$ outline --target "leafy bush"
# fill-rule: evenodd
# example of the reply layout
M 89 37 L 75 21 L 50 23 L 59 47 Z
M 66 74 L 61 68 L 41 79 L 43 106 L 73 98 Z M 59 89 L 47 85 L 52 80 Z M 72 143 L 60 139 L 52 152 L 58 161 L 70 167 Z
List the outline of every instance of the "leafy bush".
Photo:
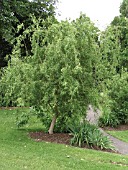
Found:
M 104 136 L 103 135 L 98 128 L 94 125 L 89 124 L 89 123 L 84 121 L 84 122 L 77 124 L 79 123 L 72 125 L 74 126 L 70 126 L 70 130 L 72 135 L 73 135 L 73 138 L 71 140 L 71 144 L 76 146 L 83 147 L 86 145 L 88 145 L 88 146 L 93 148 L 96 147 L 102 149 L 113 149 L 113 148 L 110 141 L 109 141 L 108 137 Z
M 27 113 L 23 112 L 19 115 L 17 115 L 16 122 L 18 128 L 22 127 L 28 123 L 29 119 L 29 115 Z
M 112 83 L 112 88 L 110 92 L 110 96 L 113 102 L 111 108 L 113 114 L 115 115 L 118 120 L 120 124 L 124 124 L 128 123 L 128 76 L 127 71 L 126 73 L 122 73 L 121 78 L 120 76 L 116 76 L 114 80 L 114 83 Z
M 108 126 L 112 127 L 116 127 L 119 123 L 119 121 L 115 114 L 114 115 L 111 111 L 110 102 L 109 99 L 107 104 L 109 105 L 103 107 L 102 110 L 102 114 L 99 119 L 98 124 L 100 127 Z
M 128 76 L 127 72 L 122 72 L 122 74 L 120 75 L 118 74 L 112 77 L 112 80 L 106 85 L 108 85 L 108 89 L 107 96 L 104 95 L 104 96 L 102 96 L 102 109 L 103 114 L 102 115 L 99 120 L 99 126 L 107 126 L 116 127 L 117 125 L 124 124 L 128 123 Z M 105 96 L 105 98 L 103 98 L 104 97 Z
M 99 122 L 98 123 L 100 127 L 108 126 L 113 127 L 117 127 L 115 126 L 119 125 L 119 121 L 115 115 L 111 113 L 105 113 L 99 118 Z
M 84 117 L 86 116 L 83 116 L 79 114 L 80 115 L 76 115 L 69 113 L 64 114 L 62 117 L 58 117 L 57 122 L 56 122 L 54 131 L 57 132 L 69 133 L 70 131 L 69 126 L 75 124 L 77 124 L 77 122 L 80 122 L 83 118 Z
M 54 128 L 54 132 L 59 133 L 64 132 L 62 133 L 67 133 L 71 132 L 69 130 L 69 125 L 72 124 L 77 121 L 78 122 L 80 122 L 81 118 L 82 120 L 82 115 L 75 115 L 71 113 L 64 113 L 63 116 L 58 117 L 56 121 L 56 123 Z M 37 119 L 38 117 L 44 126 L 45 126 L 46 132 L 48 131 L 51 121 L 52 117 L 52 115 L 44 112 L 43 111 L 41 107 L 39 107 L 35 109 L 35 112 L 37 116 Z
M 0 80 L 0 94 L 1 92 L 0 98 L 1 106 L 28 106 L 32 105 L 33 97 L 32 95 L 33 89 L 35 85 L 33 81 L 34 72 L 32 71 L 34 70 L 29 64 L 29 63 L 22 62 L 21 60 L 17 58 L 13 58 L 9 63 L 8 61 L 8 67 L 3 70 L 1 79 Z M 29 81 L 29 83 L 25 83 L 28 81 Z M 26 73 L 27 71 L 27 75 Z
M 28 108 L 30 109 L 26 108 L 17 109 L 16 114 L 16 124 L 18 128 L 20 128 L 28 124 L 31 119 L 31 118 L 36 116 L 35 111 L 32 107 Z
M 126 65 L 127 65 L 126 58 L 127 51 L 125 47 L 121 37 L 122 37 L 122 29 L 123 28 L 119 27 L 118 28 L 112 25 L 111 26 L 107 28 L 103 34 L 101 34 L 100 41 L 100 48 L 102 57 L 101 61 L 101 65 L 100 67 L 102 71 L 101 72 L 99 79 L 99 90 L 103 95 L 101 98 L 101 102 L 103 113 L 102 117 L 100 119 L 100 125 L 105 126 L 116 126 L 119 124 L 123 124 L 128 122 L 128 78 L 127 69 Z

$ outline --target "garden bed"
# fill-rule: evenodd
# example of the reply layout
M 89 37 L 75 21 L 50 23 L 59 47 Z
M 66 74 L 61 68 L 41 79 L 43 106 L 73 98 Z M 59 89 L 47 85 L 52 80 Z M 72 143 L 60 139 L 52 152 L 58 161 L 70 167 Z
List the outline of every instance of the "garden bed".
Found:
M 104 127 L 103 129 L 106 131 L 123 131 L 128 130 L 128 124 L 124 125 L 120 125 L 116 127 Z
M 73 136 L 67 133 L 58 133 L 50 134 L 43 132 L 31 132 L 29 133 L 30 139 L 31 137 L 34 141 L 39 142 L 44 141 L 50 143 L 52 143 L 65 144 L 66 146 L 69 145 L 71 146 L 70 141 L 72 137 Z M 108 149 L 104 149 L 102 150 L 96 146 L 92 147 L 94 148 L 87 146 L 85 143 L 84 147 L 81 148 L 86 149 L 92 149 L 104 151 L 108 152 L 117 153 L 119 152 L 112 150 Z

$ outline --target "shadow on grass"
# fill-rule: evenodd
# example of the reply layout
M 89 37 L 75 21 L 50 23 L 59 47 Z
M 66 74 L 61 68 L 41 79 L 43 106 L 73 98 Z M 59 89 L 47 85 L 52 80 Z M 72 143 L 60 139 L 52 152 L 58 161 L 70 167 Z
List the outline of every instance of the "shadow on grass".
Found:
M 18 131 L 23 132 L 43 132 L 41 131 L 46 132 L 46 129 L 42 128 L 36 128 L 32 127 L 34 128 L 17 128 Z

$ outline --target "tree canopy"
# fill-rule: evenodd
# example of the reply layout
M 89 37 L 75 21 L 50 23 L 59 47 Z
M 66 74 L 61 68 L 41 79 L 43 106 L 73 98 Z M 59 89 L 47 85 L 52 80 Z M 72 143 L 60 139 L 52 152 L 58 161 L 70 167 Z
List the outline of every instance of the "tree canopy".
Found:
M 7 102 L 6 104 L 19 105 L 26 105 L 26 104 L 34 106 L 37 108 L 41 109 L 41 117 L 45 118 L 44 124 L 47 116 L 52 121 L 49 129 L 49 133 L 53 133 L 53 129 L 56 119 L 60 118 L 78 116 L 78 115 L 85 116 L 86 110 L 89 104 L 91 103 L 94 105 L 96 104 L 97 96 L 96 90 L 95 75 L 96 69 L 98 69 L 99 53 L 98 54 L 99 48 L 97 42 L 97 30 L 91 22 L 89 18 L 83 15 L 75 21 L 70 23 L 67 21 L 59 23 L 53 23 L 48 29 L 44 29 L 39 22 L 39 21 L 35 20 L 31 28 L 27 29 L 23 32 L 23 36 L 18 36 L 17 43 L 12 53 L 10 63 L 8 67 L 5 71 L 1 81 L 2 90 L 4 91 L 3 95 Z M 25 56 L 23 60 L 19 57 L 22 55 L 21 52 L 22 42 L 26 34 L 31 35 L 30 39 L 31 39 L 32 52 L 30 56 Z M 47 22 L 46 20 L 40 22 Z M 2 86 L 5 81 L 6 83 Z
M 122 16 L 128 18 L 128 0 L 123 0 L 123 1 L 120 7 L 120 12 Z
M 104 70 L 102 74 L 100 74 L 101 88 L 103 91 L 101 99 L 104 106 L 102 107 L 103 109 L 104 114 L 102 119 L 101 120 L 102 124 L 106 126 L 117 126 L 118 124 L 127 123 L 128 121 L 128 90 L 127 83 L 128 85 L 128 73 L 127 75 L 128 69 L 128 19 L 126 15 L 127 14 L 126 9 L 127 11 L 127 0 L 126 1 L 124 0 L 122 4 L 121 3 L 120 12 L 121 12 L 120 16 L 116 16 L 112 22 L 102 34 L 101 33 L 100 40 L 100 48 L 102 56 L 101 65 L 102 69 Z
M 128 0 L 124 0 L 121 5 L 120 8 L 121 15 L 120 16 L 116 16 L 112 22 L 111 25 L 111 27 L 116 27 L 113 29 L 118 30 L 119 33 L 118 36 L 119 43 L 121 48 L 120 49 L 121 52 L 120 57 L 120 67 L 125 67 L 123 68 L 128 69 L 128 37 L 127 39 L 128 35 L 128 15 L 127 17 L 128 13 Z
M 0 59 L 2 62 L 2 66 L 6 65 L 6 62 L 4 61 L 4 57 L 11 52 L 13 46 L 13 42 L 17 36 L 20 34 L 22 34 L 22 29 L 19 34 L 17 34 L 17 27 L 18 25 L 23 23 L 25 28 L 29 27 L 32 24 L 31 17 L 29 17 L 34 15 L 37 18 L 41 18 L 45 19 L 50 16 L 54 16 L 55 12 L 55 0 L 45 0 L 47 1 L 41 0 L 36 0 L 32 1 L 26 0 L 1 0 L 0 3 L 0 45 L 1 43 L 0 52 Z

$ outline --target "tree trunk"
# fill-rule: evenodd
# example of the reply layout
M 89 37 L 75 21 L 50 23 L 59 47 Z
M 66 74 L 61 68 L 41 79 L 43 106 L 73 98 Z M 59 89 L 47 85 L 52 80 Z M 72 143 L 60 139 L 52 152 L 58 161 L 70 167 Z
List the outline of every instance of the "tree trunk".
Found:
M 55 114 L 52 119 L 52 120 L 49 130 L 48 129 L 49 134 L 53 134 L 53 131 L 56 120 L 57 119 L 57 115 Z

